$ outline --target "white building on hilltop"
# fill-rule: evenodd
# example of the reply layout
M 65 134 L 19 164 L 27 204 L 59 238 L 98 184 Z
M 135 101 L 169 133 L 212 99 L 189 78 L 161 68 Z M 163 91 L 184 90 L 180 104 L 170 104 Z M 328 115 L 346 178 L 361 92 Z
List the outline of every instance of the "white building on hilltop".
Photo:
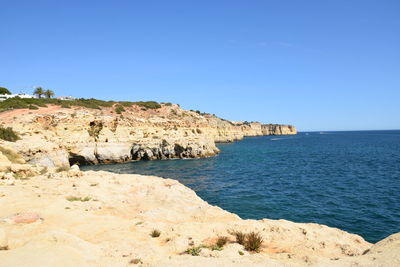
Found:
M 74 100 L 77 98 L 70 96 L 60 96 L 55 99 L 62 100 Z
M 19 93 L 21 94 L 13 94 L 9 95 L 5 94 L 0 94 L 0 101 L 3 101 L 10 98 L 14 98 L 16 97 L 23 98 L 27 99 L 25 98 L 38 98 L 35 96 L 23 93 Z

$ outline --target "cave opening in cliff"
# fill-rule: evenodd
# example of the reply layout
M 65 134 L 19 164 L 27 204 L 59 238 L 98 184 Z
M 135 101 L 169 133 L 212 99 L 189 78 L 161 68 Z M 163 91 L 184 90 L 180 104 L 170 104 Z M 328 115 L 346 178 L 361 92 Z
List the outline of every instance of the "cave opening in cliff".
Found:
M 76 165 L 75 164 L 80 166 L 85 165 L 91 165 L 91 163 L 86 160 L 83 156 L 70 153 L 69 156 L 69 162 L 70 166 Z

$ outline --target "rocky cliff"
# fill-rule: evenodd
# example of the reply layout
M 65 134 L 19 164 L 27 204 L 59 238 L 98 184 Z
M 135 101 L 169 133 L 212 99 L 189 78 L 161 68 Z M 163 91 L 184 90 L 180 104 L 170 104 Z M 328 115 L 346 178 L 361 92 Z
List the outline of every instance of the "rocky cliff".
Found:
M 150 176 L 119 174 L 104 172 L 81 172 L 77 165 L 67 168 L 55 168 L 75 162 L 87 163 L 116 162 L 134 159 L 148 159 L 182 157 L 200 157 L 212 155 L 218 152 L 214 142 L 226 142 L 263 134 L 294 134 L 296 130 L 291 126 L 228 122 L 209 115 L 203 115 L 183 110 L 175 105 L 153 110 L 142 110 L 136 107 L 129 108 L 121 115 L 114 114 L 112 109 L 90 110 L 82 108 L 64 109 L 54 106 L 40 109 L 36 111 L 18 110 L 0 113 L 0 121 L 6 126 L 12 126 L 22 138 L 16 142 L 0 142 L 0 267 L 27 266 L 94 266 L 284 266 L 400 266 L 400 233 L 391 236 L 374 245 L 365 241 L 362 237 L 322 225 L 311 223 L 296 223 L 283 220 L 243 220 L 236 215 L 209 204 L 198 197 L 195 192 L 174 180 Z
M 114 107 L 103 107 L 99 110 L 79 107 L 63 108 L 56 106 L 43 107 L 38 110 L 20 109 L 0 113 L 0 123 L 4 126 L 10 126 L 20 134 L 22 140 L 7 144 L 22 154 L 25 160 L 30 163 L 48 166 L 68 166 L 76 163 L 81 164 L 89 164 L 123 162 L 131 160 L 144 160 L 178 158 L 192 158 L 212 156 L 219 152 L 215 142 L 230 142 L 241 139 L 246 136 L 297 134 L 294 126 L 286 125 L 234 122 L 224 120 L 210 114 L 202 114 L 181 109 L 179 105 L 164 104 L 158 109 L 148 109 L 135 105 L 125 107 L 125 111 L 117 114 Z

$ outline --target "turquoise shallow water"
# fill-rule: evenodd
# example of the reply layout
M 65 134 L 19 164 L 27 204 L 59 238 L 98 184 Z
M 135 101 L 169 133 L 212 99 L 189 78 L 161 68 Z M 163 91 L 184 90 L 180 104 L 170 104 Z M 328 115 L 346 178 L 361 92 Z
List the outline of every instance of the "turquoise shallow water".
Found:
M 283 219 L 299 222 L 316 222 L 361 235 L 370 242 L 376 242 L 395 232 L 400 232 L 400 131 L 359 131 L 351 132 L 300 133 L 295 136 L 276 136 L 250 137 L 238 142 L 218 145 L 222 152 L 218 156 L 205 159 L 150 161 L 143 161 L 109 165 L 86 166 L 82 169 L 105 170 L 120 173 L 135 173 L 160 176 L 176 179 L 196 191 L 198 195 L 211 204 L 217 205 L 242 217 L 258 219 L 264 218 Z

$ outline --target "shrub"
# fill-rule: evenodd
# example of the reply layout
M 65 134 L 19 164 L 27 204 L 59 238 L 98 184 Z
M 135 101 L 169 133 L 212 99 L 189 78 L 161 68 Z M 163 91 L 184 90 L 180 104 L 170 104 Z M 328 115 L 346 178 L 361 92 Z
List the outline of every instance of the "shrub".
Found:
M 37 105 L 39 107 L 47 107 L 47 104 L 41 101 L 38 101 L 34 104 Z
M 259 252 L 259 250 L 262 244 L 263 240 L 263 239 L 260 234 L 253 231 L 254 232 L 247 233 L 245 241 L 244 246 L 246 250 L 251 251 Z
M 228 237 L 224 236 L 220 237 L 219 237 L 216 242 L 216 245 L 220 248 L 222 248 L 228 241 Z
M 201 248 L 203 247 L 199 246 L 197 247 L 193 247 L 186 250 L 185 253 L 189 254 L 193 256 L 199 256 L 201 251 Z
M 205 247 L 213 251 L 216 250 L 220 251 L 223 250 L 223 247 L 219 247 L 219 246 L 215 244 L 216 245 L 207 246 Z
M 20 139 L 16 132 L 10 127 L 5 128 L 1 126 L 0 127 L 0 139 L 2 139 L 6 141 L 14 142 Z
M 151 235 L 150 233 L 151 237 L 156 238 L 160 236 L 161 234 L 162 233 L 158 230 L 154 229 L 151 233 Z
M 20 172 L 15 174 L 14 173 L 14 177 L 15 179 L 24 180 L 30 180 L 28 179 L 32 177 L 36 174 L 30 172 L 26 173 Z
M 1 87 L 0 88 L 0 94 L 5 95 L 11 95 L 11 93 L 7 88 Z
M 72 201 L 77 201 L 86 202 L 91 200 L 91 198 L 87 196 L 88 197 L 81 198 L 83 197 L 78 197 L 70 196 L 66 198 L 69 201 L 74 202 Z
M 134 103 L 135 102 L 123 101 L 119 101 L 118 103 L 125 107 L 131 107 Z
M 118 114 L 122 114 L 120 113 L 125 112 L 125 110 L 123 106 L 122 105 L 118 105 L 115 107 L 115 112 Z
M 238 231 L 234 231 L 232 234 L 235 236 L 236 240 L 236 242 L 242 245 L 244 245 L 245 239 L 246 238 L 246 234 L 242 233 L 244 232 Z
M 29 105 L 28 108 L 32 110 L 36 110 L 39 108 L 35 105 Z
M 137 258 L 133 259 L 128 263 L 133 264 L 137 264 L 142 263 L 142 260 L 140 258 Z
M 21 99 L 17 97 L 13 98 L 10 98 L 5 100 L 1 102 L 0 103 L 0 110 L 6 110 L 20 108 L 27 108 L 28 106 L 26 102 L 25 102 Z
M 59 172 L 67 171 L 71 168 L 68 166 L 60 166 L 62 167 L 58 167 L 56 170 L 57 174 Z
M 70 103 L 64 102 L 61 104 L 62 109 L 63 108 L 71 108 L 71 107 Z
M 40 172 L 41 175 L 43 175 L 47 173 L 48 172 L 48 168 L 45 166 Z
M 161 107 L 162 106 L 158 103 L 154 101 L 149 101 L 143 102 L 145 101 L 140 101 L 138 102 L 134 102 L 135 105 L 146 108 L 147 109 L 157 109 Z
M 97 101 L 93 101 L 90 99 L 79 99 L 72 102 L 75 102 L 70 104 L 74 105 L 79 106 L 91 109 L 100 109 L 99 103 Z

